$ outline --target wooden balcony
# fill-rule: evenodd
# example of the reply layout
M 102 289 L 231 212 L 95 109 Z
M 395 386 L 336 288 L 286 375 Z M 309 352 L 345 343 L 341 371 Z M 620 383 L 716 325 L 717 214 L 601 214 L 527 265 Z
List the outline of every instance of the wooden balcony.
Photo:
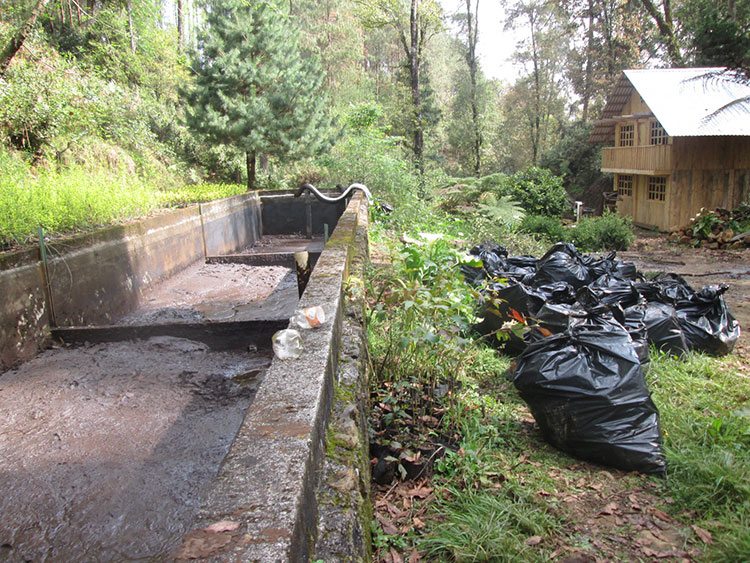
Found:
M 658 175 L 672 173 L 672 145 L 647 145 L 645 146 L 623 147 L 606 147 L 602 149 L 602 171 L 607 172 L 631 174 L 639 174 Z

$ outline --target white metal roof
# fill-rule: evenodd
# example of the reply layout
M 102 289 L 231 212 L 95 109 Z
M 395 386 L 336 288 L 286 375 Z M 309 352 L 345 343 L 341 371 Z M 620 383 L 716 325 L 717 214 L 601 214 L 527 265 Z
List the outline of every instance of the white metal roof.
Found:
M 591 136 L 591 142 L 605 142 L 611 140 L 614 133 L 612 119 L 621 114 L 630 93 L 635 89 L 670 136 L 750 136 L 750 83 L 721 67 L 703 68 L 653 69 L 625 70 L 609 97 L 602 114 L 603 121 L 597 122 Z
M 739 79 L 736 74 L 726 72 L 721 68 L 683 68 L 679 69 L 649 69 L 624 71 L 625 75 L 670 136 L 715 136 L 750 135 L 750 84 Z

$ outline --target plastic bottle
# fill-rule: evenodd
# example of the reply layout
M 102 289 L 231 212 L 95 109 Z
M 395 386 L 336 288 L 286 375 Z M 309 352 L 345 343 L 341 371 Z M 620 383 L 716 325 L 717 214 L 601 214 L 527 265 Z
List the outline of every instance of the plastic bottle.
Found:
M 284 329 L 276 332 L 272 337 L 272 342 L 274 353 L 278 358 L 283 360 L 288 359 L 296 359 L 300 357 L 303 350 L 301 336 L 297 330 L 291 329 Z
M 300 329 L 305 329 L 316 328 L 325 323 L 326 319 L 324 311 L 321 306 L 313 306 L 297 311 L 292 318 L 292 325 Z

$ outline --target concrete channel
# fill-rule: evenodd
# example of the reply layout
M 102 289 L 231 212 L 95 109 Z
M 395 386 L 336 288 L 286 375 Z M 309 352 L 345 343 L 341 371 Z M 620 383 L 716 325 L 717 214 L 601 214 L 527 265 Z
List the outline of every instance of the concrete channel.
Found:
M 44 248 L 0 257 L 0 358 L 4 371 L 0 376 L 0 488 L 0 561 L 366 561 L 369 553 L 369 470 L 365 420 L 367 360 L 364 332 L 362 268 L 367 260 L 367 199 L 359 192 L 346 203 L 331 204 L 282 192 L 254 193 L 181 210 L 71 240 L 44 244 Z M 270 335 L 286 326 L 297 309 L 321 305 L 327 317 L 323 327 L 302 331 L 303 355 L 294 361 L 274 358 Z

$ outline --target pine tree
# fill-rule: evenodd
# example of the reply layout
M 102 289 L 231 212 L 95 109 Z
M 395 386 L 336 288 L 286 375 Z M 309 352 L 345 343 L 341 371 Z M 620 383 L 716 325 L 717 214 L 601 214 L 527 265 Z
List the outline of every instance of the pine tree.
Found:
M 328 102 L 323 91 L 323 75 L 316 59 L 312 55 L 304 56 L 298 45 L 294 27 L 278 5 L 260 0 L 209 0 L 206 11 L 206 26 L 199 38 L 193 64 L 196 85 L 187 93 L 189 104 L 187 120 L 189 126 L 213 142 L 233 146 L 245 152 L 248 177 L 248 190 L 254 189 L 256 156 L 264 153 L 284 159 L 314 155 L 329 149 L 333 141 L 331 122 L 327 112 Z

